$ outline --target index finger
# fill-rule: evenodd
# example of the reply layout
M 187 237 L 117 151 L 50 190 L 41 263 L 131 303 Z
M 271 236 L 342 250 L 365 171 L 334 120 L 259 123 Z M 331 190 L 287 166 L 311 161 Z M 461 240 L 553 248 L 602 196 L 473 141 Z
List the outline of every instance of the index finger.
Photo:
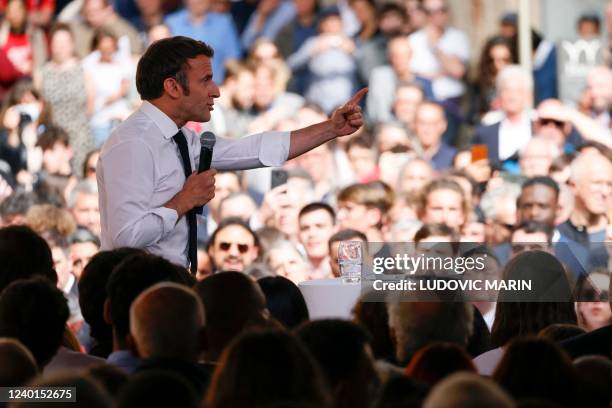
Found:
M 355 106 L 358 105 L 361 100 L 365 95 L 368 91 L 368 87 L 365 87 L 360 90 L 348 101 L 347 105 Z

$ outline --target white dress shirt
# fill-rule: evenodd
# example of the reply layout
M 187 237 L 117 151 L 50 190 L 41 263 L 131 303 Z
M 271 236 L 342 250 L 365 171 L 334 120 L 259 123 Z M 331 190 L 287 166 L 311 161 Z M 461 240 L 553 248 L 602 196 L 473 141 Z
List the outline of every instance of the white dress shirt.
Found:
M 182 188 L 186 180 L 179 150 L 172 137 L 180 130 L 169 117 L 151 103 L 145 101 L 140 108 L 116 128 L 103 146 L 97 168 L 101 222 L 102 251 L 122 247 L 137 247 L 181 265 L 188 266 L 188 225 L 185 217 L 179 219 L 176 210 L 164 207 Z M 267 166 L 280 166 L 287 160 L 290 143 L 289 132 L 266 132 L 236 140 L 216 138 L 211 168 L 222 170 L 241 170 Z M 198 169 L 200 150 L 199 137 L 192 131 L 183 126 L 182 130 L 187 140 L 192 170 Z
M 531 120 L 528 114 L 524 114 L 518 124 L 512 124 L 506 117 L 501 121 L 499 129 L 499 157 L 502 161 L 511 157 L 521 149 L 526 146 L 532 136 L 532 125 Z

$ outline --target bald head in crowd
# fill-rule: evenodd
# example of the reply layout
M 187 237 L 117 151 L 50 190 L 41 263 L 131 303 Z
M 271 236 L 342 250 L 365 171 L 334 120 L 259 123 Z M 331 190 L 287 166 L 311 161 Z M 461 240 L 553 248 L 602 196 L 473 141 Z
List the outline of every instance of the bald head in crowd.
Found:
M 169 282 L 163 282 L 150 287 L 137 297 L 130 308 L 130 334 L 139 357 L 144 359 L 153 357 L 176 358 L 196 362 L 201 349 L 201 341 L 205 324 L 204 309 L 200 300 L 192 290 L 184 286 Z
M 583 153 L 575 159 L 571 166 L 571 174 L 569 182 L 575 197 L 575 210 L 572 216 L 572 222 L 576 225 L 586 225 L 592 231 L 603 229 L 607 225 L 607 221 L 606 217 L 612 193 L 612 164 L 608 159 L 599 153 L 590 152 L 588 153 Z
M 11 338 L 0 338 L 0 383 L 3 386 L 21 386 L 26 384 L 38 374 L 38 370 L 36 362 L 32 354 L 22 343 L 15 339 Z

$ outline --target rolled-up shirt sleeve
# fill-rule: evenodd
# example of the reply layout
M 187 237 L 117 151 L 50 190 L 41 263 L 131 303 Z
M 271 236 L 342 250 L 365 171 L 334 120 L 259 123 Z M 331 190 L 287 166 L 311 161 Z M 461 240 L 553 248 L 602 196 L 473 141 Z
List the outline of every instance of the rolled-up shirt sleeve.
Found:
M 175 227 L 178 217 L 176 211 L 162 206 L 152 207 L 153 198 L 159 172 L 155 164 L 153 152 L 147 144 L 139 140 L 129 140 L 116 145 L 104 155 L 102 172 L 104 191 L 99 191 L 105 201 L 104 211 L 108 229 L 106 236 L 111 239 L 110 246 L 114 248 L 126 246 L 144 248 L 157 242 L 162 239 Z
M 290 132 L 265 132 L 239 139 L 226 139 L 217 136 L 215 145 L 213 151 L 213 158 L 211 167 L 220 170 L 244 170 L 263 167 L 276 167 L 280 166 L 287 160 L 290 146 Z M 199 160 L 198 156 L 195 160 Z

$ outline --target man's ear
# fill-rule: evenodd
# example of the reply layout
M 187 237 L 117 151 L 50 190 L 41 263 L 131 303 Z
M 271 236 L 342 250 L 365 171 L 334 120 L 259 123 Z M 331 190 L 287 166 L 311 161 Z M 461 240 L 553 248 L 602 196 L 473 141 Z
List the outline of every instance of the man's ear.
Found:
M 142 357 L 138 349 L 137 343 L 131 334 L 130 332 L 126 337 L 126 341 L 128 350 L 136 357 L 138 358 L 142 358 Z
M 103 308 L 103 318 L 106 323 L 112 326 L 113 322 L 112 323 L 111 307 L 110 300 L 107 298 L 104 303 Z
M 166 78 L 163 83 L 163 86 L 164 92 L 174 99 L 178 99 L 183 93 L 182 87 L 181 86 L 176 79 L 172 78 Z

